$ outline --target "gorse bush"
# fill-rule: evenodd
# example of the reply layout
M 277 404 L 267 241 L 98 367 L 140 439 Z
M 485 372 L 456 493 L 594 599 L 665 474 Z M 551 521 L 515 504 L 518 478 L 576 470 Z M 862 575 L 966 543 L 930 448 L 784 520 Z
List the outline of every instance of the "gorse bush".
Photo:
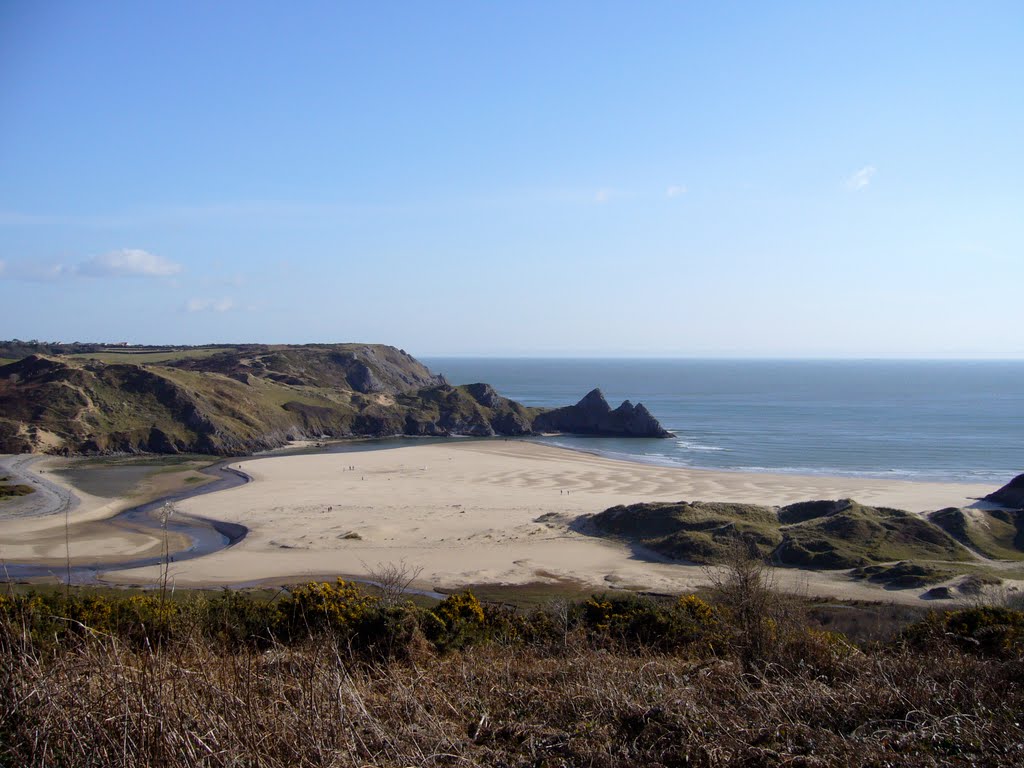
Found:
M 287 637 L 303 637 L 328 631 L 337 634 L 350 634 L 355 632 L 366 617 L 375 610 L 379 601 L 363 592 L 357 584 L 338 579 L 336 584 L 324 583 L 310 583 L 293 589 L 288 597 L 278 604 L 283 628 Z
M 14 626 L 25 630 L 39 647 L 72 642 L 77 638 L 98 634 L 114 636 L 130 644 L 157 645 L 169 639 L 181 626 L 181 606 L 149 595 L 134 595 L 116 598 L 89 595 L 82 597 L 76 595 L 30 594 L 25 596 L 0 596 L 0 617 L 6 618 L 7 632 Z
M 716 609 L 696 596 L 686 596 L 666 606 L 648 597 L 632 595 L 592 596 L 583 603 L 581 617 L 583 623 L 592 637 L 604 637 L 610 640 L 665 650 L 702 645 L 704 650 L 719 648 L 721 644 L 720 625 Z
M 962 610 L 931 613 L 922 621 L 906 629 L 900 636 L 900 640 L 911 647 L 920 650 L 945 646 L 981 656 L 1009 659 L 1024 659 L 1024 612 L 1001 607 L 988 606 Z
M 214 647 L 263 649 L 315 639 L 327 640 L 370 659 L 407 658 L 429 653 L 443 653 L 483 644 L 544 646 L 554 648 L 581 641 L 593 647 L 642 648 L 692 657 L 736 658 L 745 669 L 756 671 L 772 665 L 815 667 L 827 676 L 843 676 L 843 664 L 859 651 L 840 634 L 813 629 L 792 601 L 766 588 L 747 594 L 728 588 L 714 605 L 692 594 L 670 601 L 629 594 L 601 594 L 582 601 L 521 612 L 504 605 L 483 604 L 472 592 L 454 593 L 431 607 L 386 603 L 354 583 L 340 580 L 334 583 L 310 583 L 267 600 L 231 590 L 173 601 L 149 594 L 106 596 L 84 593 L 0 595 L 0 632 L 29 640 L 37 651 L 56 652 L 98 636 L 115 638 L 133 648 L 150 648 L 200 639 Z M 916 649 L 951 648 L 961 652 L 1002 659 L 1021 659 L 1024 654 L 1024 613 L 1003 608 L 983 607 L 930 614 L 898 635 L 899 645 Z
M 596 644 L 621 643 L 666 650 L 693 647 L 695 654 L 724 651 L 718 610 L 693 595 L 665 603 L 633 595 L 595 596 L 586 601 L 566 604 L 561 612 L 537 608 L 526 615 L 507 606 L 484 604 L 470 591 L 452 594 L 429 609 L 409 602 L 395 606 L 363 591 L 356 583 L 339 580 L 334 583 L 312 583 L 293 588 L 271 600 L 259 599 L 242 592 L 230 591 L 173 602 L 148 594 L 119 597 L 51 593 L 0 597 L 0 619 L 5 620 L 6 630 L 28 633 L 38 648 L 66 646 L 93 634 L 114 636 L 136 648 L 199 637 L 219 647 L 265 649 L 276 643 L 296 643 L 312 638 L 327 638 L 351 649 L 377 657 L 397 657 L 420 652 L 427 646 L 440 653 L 483 643 L 562 645 L 577 634 Z
M 434 609 L 421 614 L 421 626 L 427 638 L 440 650 L 450 650 L 464 647 L 487 637 L 485 613 L 480 601 L 469 591 L 459 594 L 453 594 L 441 601 Z
M 244 593 L 231 590 L 225 590 L 216 596 L 199 601 L 197 613 L 199 623 L 206 638 L 218 644 L 234 648 L 246 646 L 265 648 L 281 635 L 284 611 L 277 602 L 253 599 Z

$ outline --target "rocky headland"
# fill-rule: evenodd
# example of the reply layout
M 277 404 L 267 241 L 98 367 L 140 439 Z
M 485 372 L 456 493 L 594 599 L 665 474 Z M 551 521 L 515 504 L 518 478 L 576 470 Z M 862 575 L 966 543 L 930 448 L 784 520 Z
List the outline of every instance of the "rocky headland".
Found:
M 44 352 L 29 353 L 0 367 L 0 453 L 194 453 L 242 455 L 285 446 L 289 441 L 392 436 L 519 436 L 545 432 L 665 438 L 669 434 L 644 407 L 627 401 L 613 411 L 598 389 L 575 405 L 556 409 L 531 408 L 501 396 L 487 383 L 454 386 L 400 349 L 372 343 L 294 346 L 245 345 L 225 347 L 121 348 L 48 346 Z M 0 357 L 14 358 L 11 343 L 0 343 Z
M 533 421 L 533 430 L 540 432 L 558 432 L 585 435 L 610 435 L 666 438 L 672 436 L 642 404 L 633 405 L 628 399 L 613 411 L 600 389 L 595 388 L 574 405 L 550 410 L 538 414 Z

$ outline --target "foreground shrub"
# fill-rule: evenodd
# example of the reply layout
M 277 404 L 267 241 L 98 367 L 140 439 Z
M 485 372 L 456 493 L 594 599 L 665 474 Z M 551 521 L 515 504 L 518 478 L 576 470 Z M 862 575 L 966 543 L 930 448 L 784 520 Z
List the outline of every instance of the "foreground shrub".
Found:
M 435 608 L 422 614 L 422 628 L 425 635 L 439 650 L 450 650 L 462 648 L 485 637 L 485 613 L 482 605 L 472 592 L 467 591 L 450 595 L 439 603 Z
M 6 622 L 8 632 L 15 630 L 30 637 L 38 649 L 48 649 L 75 642 L 95 634 L 113 635 L 132 646 L 156 646 L 165 642 L 178 630 L 180 614 L 179 605 L 144 594 L 112 599 L 94 595 L 85 596 L 56 594 L 9 595 L 0 597 L 0 615 Z
M 288 604 L 284 609 L 276 602 L 255 599 L 244 593 L 226 589 L 215 597 L 198 600 L 194 608 L 204 637 L 219 644 L 234 648 L 249 646 L 266 649 L 282 632 L 282 627 L 288 626 L 283 617 L 291 614 L 294 606 Z
M 376 608 L 378 600 L 364 593 L 358 585 L 339 578 L 335 584 L 326 583 L 310 583 L 293 589 L 288 596 L 279 603 L 280 630 L 285 638 L 292 639 L 327 633 L 343 638 L 355 633 L 363 619 Z
M 720 567 L 707 570 L 712 582 L 717 611 L 721 619 L 722 641 L 727 649 L 738 658 L 744 668 L 750 670 L 760 669 L 769 664 L 785 660 L 783 650 L 805 627 L 805 619 L 793 598 L 775 589 L 772 573 L 755 548 L 744 542 L 737 542 L 728 551 Z
M 922 650 L 939 646 L 951 646 L 963 651 L 983 656 L 1011 659 L 1024 657 L 1024 612 L 998 607 L 977 607 L 963 610 L 931 613 L 922 621 L 906 629 L 900 636 L 901 642 L 915 649 Z
M 696 596 L 684 596 L 668 606 L 660 604 L 651 598 L 637 595 L 592 596 L 583 603 L 581 617 L 592 638 L 607 637 L 618 642 L 663 650 L 678 649 L 690 646 L 700 646 L 705 652 L 720 648 L 716 610 Z

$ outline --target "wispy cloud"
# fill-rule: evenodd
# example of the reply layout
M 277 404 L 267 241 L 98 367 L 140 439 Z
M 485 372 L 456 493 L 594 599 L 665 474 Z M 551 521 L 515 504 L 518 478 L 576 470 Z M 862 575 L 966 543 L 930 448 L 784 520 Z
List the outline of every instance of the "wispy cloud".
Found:
M 675 198 L 686 194 L 687 190 L 686 185 L 670 185 L 666 190 L 666 196 L 670 198 Z
M 79 274 L 91 277 L 168 277 L 182 272 L 182 266 L 163 257 L 140 249 L 122 249 L 94 257 L 82 263 L 78 268 Z
M 185 304 L 185 311 L 191 313 L 211 311 L 221 313 L 227 312 L 237 308 L 234 300 L 228 297 L 224 297 L 220 299 L 192 298 Z
M 141 249 L 121 249 L 96 256 L 77 263 L 61 263 L 41 264 L 37 262 L 17 262 L 4 265 L 4 269 L 0 269 L 0 277 L 33 282 L 49 282 L 77 278 L 169 278 L 183 271 L 182 265 Z
M 30 282 L 52 282 L 73 277 L 78 273 L 75 267 L 61 264 L 44 264 L 19 261 L 5 263 L 5 267 L 0 273 L 0 279 Z
M 594 195 L 594 201 L 600 204 L 607 203 L 611 198 L 613 191 L 609 188 L 598 188 Z
M 872 165 L 867 165 L 854 173 L 847 179 L 846 184 L 847 188 L 856 191 L 862 190 L 869 186 L 873 178 L 877 174 L 877 169 Z

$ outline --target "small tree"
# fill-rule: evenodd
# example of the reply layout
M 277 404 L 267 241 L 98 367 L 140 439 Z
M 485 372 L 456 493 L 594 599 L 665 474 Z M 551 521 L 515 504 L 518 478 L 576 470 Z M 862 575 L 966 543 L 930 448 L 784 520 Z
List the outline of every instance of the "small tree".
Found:
M 408 598 L 410 587 L 419 577 L 422 571 L 422 566 L 409 566 L 404 559 L 396 563 L 378 563 L 375 568 L 370 568 L 364 561 L 363 566 L 370 578 L 371 583 L 380 590 L 379 600 L 382 607 L 387 608 L 395 607 L 405 602 Z
M 762 666 L 776 656 L 783 641 L 783 634 L 792 623 L 795 607 L 789 598 L 777 591 L 774 574 L 753 543 L 740 538 L 729 546 L 720 565 L 707 570 L 724 623 L 724 628 L 729 644 L 735 651 L 744 669 L 753 669 Z

